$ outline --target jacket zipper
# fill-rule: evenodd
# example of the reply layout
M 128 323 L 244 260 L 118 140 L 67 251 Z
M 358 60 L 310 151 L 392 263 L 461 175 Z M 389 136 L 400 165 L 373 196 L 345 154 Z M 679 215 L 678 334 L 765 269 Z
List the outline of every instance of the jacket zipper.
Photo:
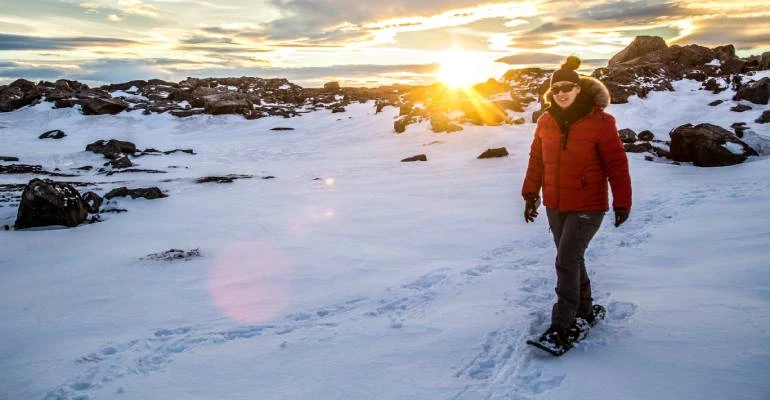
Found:
M 569 135 L 569 131 L 579 122 L 589 117 L 596 112 L 596 108 L 590 112 L 570 125 L 565 135 L 562 130 L 560 124 L 554 120 L 559 130 L 560 134 L 560 140 L 561 144 L 559 153 L 557 159 L 557 174 L 556 181 L 557 197 L 556 210 L 560 212 L 561 188 L 560 189 L 561 166 L 561 157 L 562 153 L 566 150 L 566 143 Z M 584 177 L 581 176 L 584 182 Z M 585 182 L 584 187 L 585 190 Z

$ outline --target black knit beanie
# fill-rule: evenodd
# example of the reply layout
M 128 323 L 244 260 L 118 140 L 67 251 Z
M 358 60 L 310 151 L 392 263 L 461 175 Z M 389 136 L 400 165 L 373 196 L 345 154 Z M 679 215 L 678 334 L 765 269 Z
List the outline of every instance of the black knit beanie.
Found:
M 581 61 L 578 57 L 573 56 L 569 56 L 559 70 L 555 71 L 552 75 L 550 82 L 552 85 L 556 82 L 563 81 L 567 81 L 575 83 L 580 85 L 580 78 L 576 70 L 579 68 Z

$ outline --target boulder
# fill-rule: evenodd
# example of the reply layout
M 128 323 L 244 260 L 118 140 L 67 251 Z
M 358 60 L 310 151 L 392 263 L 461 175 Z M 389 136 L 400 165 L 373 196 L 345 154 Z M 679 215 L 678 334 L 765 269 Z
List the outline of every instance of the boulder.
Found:
M 87 145 L 85 150 L 104 155 L 107 159 L 113 159 L 118 158 L 125 154 L 132 155 L 137 151 L 136 145 L 130 142 L 111 139 L 110 141 L 99 140 L 93 143 Z
M 637 141 L 637 135 L 633 130 L 626 128 L 618 131 L 618 135 L 623 143 L 633 143 Z
M 99 210 L 104 200 L 97 194 L 90 191 L 82 195 L 82 198 L 84 202 L 86 209 L 89 213 L 95 214 L 99 213 Z
M 654 36 L 637 36 L 627 47 L 611 58 L 608 62 L 609 67 L 632 60 L 655 51 L 667 49 L 668 47 L 663 38 Z
M 405 116 L 398 119 L 394 122 L 394 129 L 396 133 L 401 133 L 405 132 L 407 125 L 413 122 L 408 116 Z
M 753 109 L 750 106 L 742 104 L 739 104 L 730 108 L 730 111 L 737 112 L 742 112 L 747 111 Z
M 653 149 L 652 145 L 648 142 L 644 142 L 640 143 L 624 143 L 624 151 L 632 153 L 642 153 L 650 151 Z
M 427 161 L 427 157 L 425 154 L 422 154 L 418 155 L 406 158 L 401 160 L 401 162 L 408 162 L 423 161 Z
M 765 110 L 758 119 L 755 120 L 755 122 L 762 124 L 770 122 L 770 110 Z
M 731 132 L 712 124 L 704 123 L 696 126 L 689 124 L 683 125 L 675 129 L 670 133 L 671 141 L 671 158 L 676 161 L 685 162 L 692 162 L 697 166 L 703 167 L 724 166 L 733 165 L 741 163 L 749 156 L 758 155 L 756 151 L 742 141 Z
M 498 158 L 503 157 L 507 157 L 509 154 L 506 148 L 502 146 L 502 148 L 487 149 L 487 150 L 477 157 L 477 159 Z
M 42 91 L 33 83 L 23 79 L 19 79 L 6 86 L 0 86 L 0 112 L 9 112 L 34 103 L 38 101 L 42 98 Z
M 336 82 L 329 82 L 325 83 L 323 87 L 325 91 L 336 92 L 340 91 L 340 85 L 339 83 L 335 81 Z
M 55 139 L 60 139 L 67 136 L 62 130 L 52 130 L 45 132 L 39 136 L 39 139 L 44 139 L 48 138 Z
M 86 204 L 77 190 L 72 186 L 66 183 L 53 181 L 49 179 L 32 179 L 23 190 L 16 221 L 14 225 L 16 229 L 21 229 L 57 225 L 72 227 L 76 226 L 84 222 L 88 214 Z
M 18 157 L 4 156 L 0 156 L 0 161 L 11 162 L 18 162 L 19 160 L 19 158 Z
M 84 115 L 93 115 L 116 114 L 126 110 L 129 106 L 129 104 L 122 100 L 118 99 L 94 97 L 95 98 L 90 98 L 84 99 L 80 102 L 82 109 Z
M 708 104 L 710 106 L 717 106 L 723 103 L 725 101 L 723 100 L 716 100 Z
M 210 95 L 204 97 L 204 112 L 213 115 L 236 114 L 240 114 L 251 113 L 253 108 L 252 103 L 245 96 L 231 95 Z
M 655 138 L 654 134 L 650 131 L 649 130 L 645 130 L 638 134 L 638 139 L 642 141 L 647 141 L 647 142 L 651 141 Z
M 168 197 L 168 196 L 162 193 L 160 189 L 156 187 L 144 188 L 129 189 L 126 187 L 121 187 L 112 190 L 103 197 L 109 200 L 118 197 L 125 197 L 129 196 L 133 199 L 139 198 L 152 199 L 156 199 Z
M 757 81 L 749 82 L 741 87 L 734 97 L 734 100 L 746 100 L 756 104 L 767 105 L 770 98 L 770 78 L 765 77 Z

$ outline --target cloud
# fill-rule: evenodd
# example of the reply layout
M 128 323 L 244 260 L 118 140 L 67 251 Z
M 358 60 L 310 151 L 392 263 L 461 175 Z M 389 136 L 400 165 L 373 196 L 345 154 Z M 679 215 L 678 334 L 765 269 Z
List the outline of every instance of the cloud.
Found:
M 642 20 L 651 20 L 663 17 L 667 17 L 689 15 L 689 11 L 674 2 L 658 3 L 649 4 L 649 1 L 613 1 L 577 11 L 576 15 L 583 18 L 600 21 L 607 20 L 616 20 L 628 22 Z
M 497 62 L 508 64 L 526 65 L 541 64 L 554 64 L 563 62 L 565 60 L 565 56 L 553 54 L 529 52 L 527 53 L 522 53 L 504 57 L 494 60 Z
M 107 19 L 113 22 L 119 22 L 123 20 L 124 19 L 115 14 L 109 14 L 107 17 Z
M 191 37 L 182 39 L 179 41 L 185 44 L 232 44 L 233 42 L 231 38 L 227 37 L 220 37 L 200 36 L 196 35 Z
M 122 39 L 98 37 L 85 37 L 51 38 L 6 34 L 0 33 L 0 51 L 5 50 L 60 50 L 108 45 L 113 46 L 118 46 L 135 45 L 140 43 L 135 41 Z

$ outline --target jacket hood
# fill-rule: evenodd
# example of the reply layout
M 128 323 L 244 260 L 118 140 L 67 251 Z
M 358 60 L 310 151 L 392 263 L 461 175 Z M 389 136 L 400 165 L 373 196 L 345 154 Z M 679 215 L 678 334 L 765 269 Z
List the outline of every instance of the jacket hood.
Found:
M 610 93 L 607 87 L 600 81 L 594 77 L 581 76 L 580 79 L 581 92 L 585 94 L 587 98 L 592 99 L 595 107 L 603 109 L 609 105 L 610 101 Z M 554 103 L 553 96 L 550 87 L 544 95 L 544 106 L 547 108 Z

